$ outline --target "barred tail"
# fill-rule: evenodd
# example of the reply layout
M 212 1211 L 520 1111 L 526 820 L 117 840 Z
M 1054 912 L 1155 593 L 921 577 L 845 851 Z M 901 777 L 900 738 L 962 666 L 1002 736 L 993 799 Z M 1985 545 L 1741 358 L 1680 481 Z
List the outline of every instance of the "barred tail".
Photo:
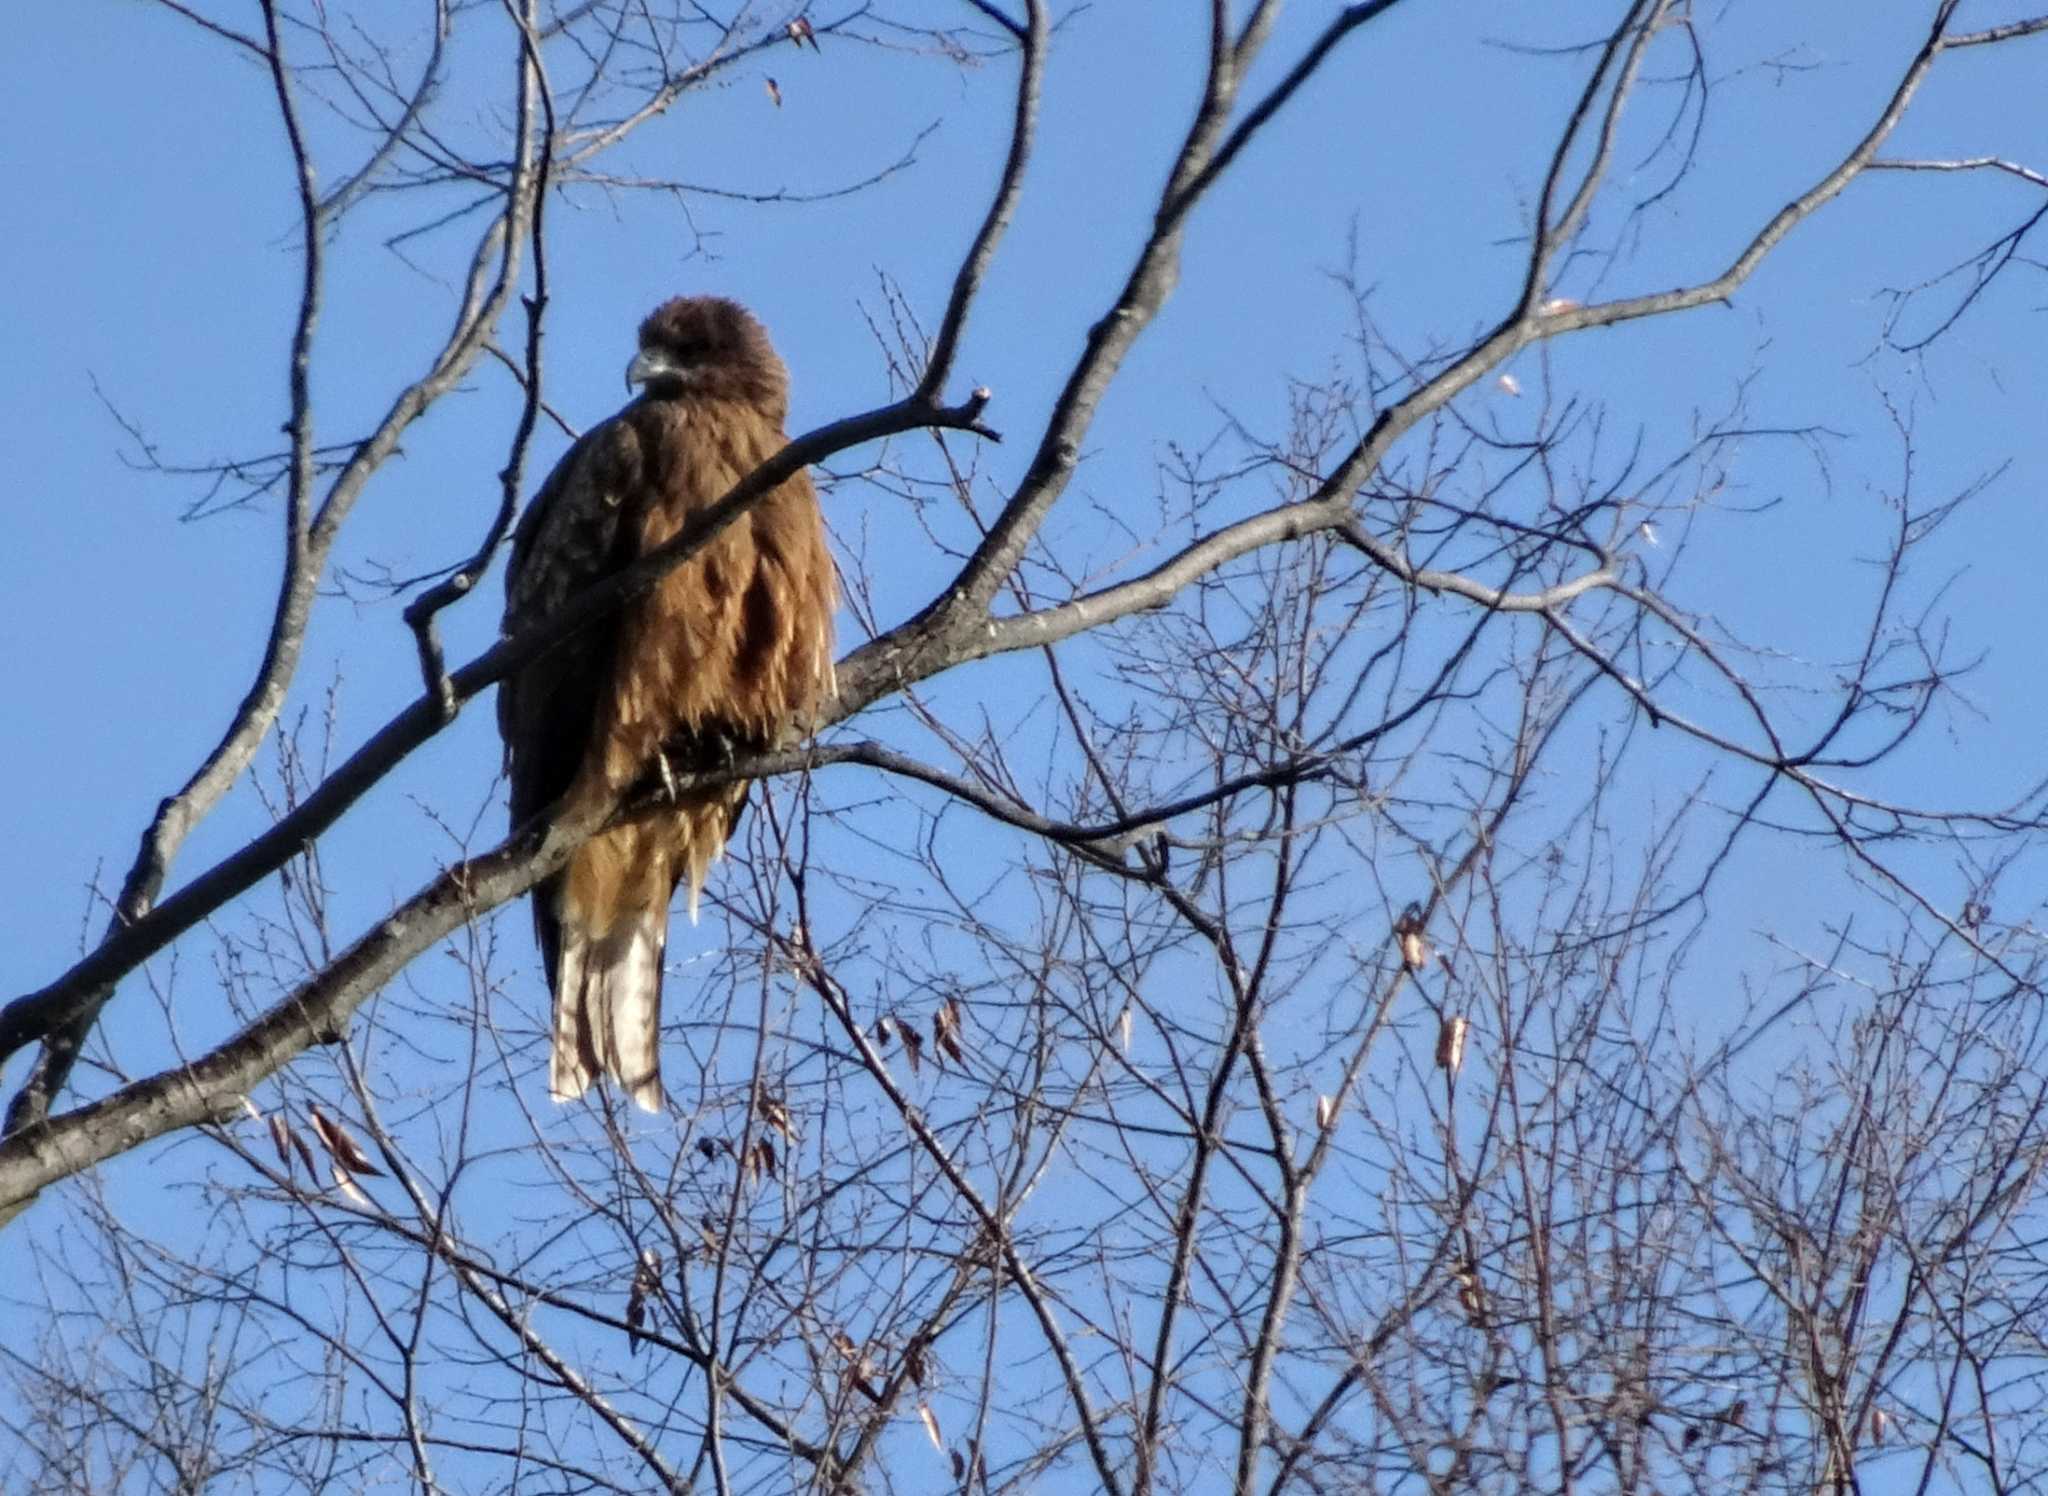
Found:
M 536 900 L 537 917 L 544 903 L 553 919 L 539 919 L 554 997 L 549 1092 L 560 1102 L 584 1095 L 600 1074 L 610 1076 L 624 1093 L 646 1111 L 660 1111 L 664 1105 L 659 1048 L 660 1013 L 669 904 L 679 883 L 688 883 L 690 918 L 696 923 L 700 893 L 709 870 L 721 854 L 745 797 L 745 785 L 735 785 L 593 838 L 575 856 L 562 876 Z
M 622 1091 L 644 1110 L 658 1113 L 664 1104 L 659 1055 L 659 1023 L 667 910 L 665 901 L 659 908 L 628 913 L 600 935 L 566 909 L 562 918 L 550 1066 L 550 1092 L 558 1102 L 584 1095 L 600 1072 L 614 1078 Z

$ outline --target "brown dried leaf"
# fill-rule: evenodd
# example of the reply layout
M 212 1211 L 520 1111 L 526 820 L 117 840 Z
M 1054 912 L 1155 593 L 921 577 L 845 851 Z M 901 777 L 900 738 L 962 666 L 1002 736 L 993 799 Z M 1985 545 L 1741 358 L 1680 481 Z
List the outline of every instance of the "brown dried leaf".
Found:
M 796 1139 L 791 1116 L 786 1106 L 779 1100 L 764 1093 L 757 1098 L 757 1109 L 764 1121 L 782 1135 L 786 1142 L 794 1143 Z
M 814 51 L 821 50 L 816 39 L 812 23 L 804 17 L 799 17 L 788 22 L 785 28 L 786 34 L 799 49 L 807 42 Z
M 1473 1266 L 1468 1262 L 1460 1262 L 1453 1268 L 1453 1276 L 1457 1286 L 1458 1301 L 1471 1323 L 1478 1327 L 1484 1327 L 1486 1323 L 1486 1303 L 1483 1288 Z
M 920 1069 L 924 1041 L 921 1034 L 917 1029 L 904 1025 L 900 1031 L 913 1076 L 918 1074 Z
M 332 1181 L 345 1198 L 364 1208 L 373 1208 L 373 1203 L 365 1193 L 359 1188 L 350 1172 L 337 1161 L 330 1164 Z
M 643 1249 L 635 1268 L 625 1316 L 628 1328 L 629 1354 L 637 1354 L 641 1338 L 640 1333 L 647 1320 L 649 1299 L 660 1290 L 660 1258 L 650 1249 Z
M 766 92 L 772 103 L 779 108 L 782 104 L 781 92 L 777 83 L 773 77 L 764 77 L 764 83 Z
M 1319 1095 L 1316 1104 L 1316 1117 L 1318 1128 L 1327 1131 L 1338 1114 L 1338 1104 L 1334 1097 L 1327 1095 Z
M 879 1051 L 885 1054 L 894 1037 L 894 1025 L 889 1015 L 885 1014 L 878 1017 L 873 1026 L 872 1032 L 874 1041 Z
M 926 1403 L 921 1400 L 916 1404 L 919 1415 L 936 1450 L 944 1452 L 945 1446 L 936 1417 Z
M 834 1328 L 830 1338 L 834 1349 L 848 1364 L 846 1378 L 872 1402 L 879 1404 L 882 1399 L 882 1393 L 873 1380 L 877 1370 L 871 1358 L 841 1329 Z
M 272 1114 L 266 1119 L 270 1135 L 284 1171 L 289 1178 L 291 1171 L 290 1132 L 282 1112 Z
M 1412 973 L 1420 971 L 1428 964 L 1431 954 L 1424 932 L 1426 925 L 1419 905 L 1411 902 L 1403 911 L 1392 928 L 1405 970 Z
M 315 1131 L 325 1149 L 339 1165 L 351 1174 L 376 1176 L 384 1173 L 347 1131 L 329 1117 L 317 1106 L 311 1106 L 308 1111 Z
M 317 1187 L 319 1176 L 319 1171 L 309 1146 L 300 1132 L 288 1129 L 290 1139 L 297 1154 L 303 1163 L 311 1184 Z
M 1435 1063 L 1454 1078 L 1461 1065 L 1469 1027 L 1468 1019 L 1459 1015 L 1447 1015 L 1441 1020 L 1435 1053 Z

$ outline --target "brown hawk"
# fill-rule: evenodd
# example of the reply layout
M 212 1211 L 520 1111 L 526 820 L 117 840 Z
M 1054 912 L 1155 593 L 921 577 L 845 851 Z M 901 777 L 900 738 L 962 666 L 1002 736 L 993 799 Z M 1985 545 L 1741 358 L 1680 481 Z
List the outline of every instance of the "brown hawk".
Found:
M 766 495 L 706 547 L 607 618 L 574 634 L 503 682 L 498 705 L 516 827 L 562 799 L 566 808 L 610 802 L 653 770 L 703 768 L 789 739 L 829 690 L 836 579 L 813 486 L 801 472 Z M 505 631 L 515 633 L 669 538 L 786 443 L 787 373 L 760 324 L 735 302 L 691 296 L 665 302 L 644 320 L 626 379 L 644 392 L 573 445 L 544 483 L 517 526 L 508 571 Z M 532 894 L 535 929 L 554 1000 L 549 1089 L 558 1100 L 580 1096 L 602 1071 L 642 1108 L 660 1110 L 659 1013 L 669 904 L 678 885 L 687 881 L 693 922 L 703 881 L 741 814 L 745 784 L 690 792 L 593 838 Z

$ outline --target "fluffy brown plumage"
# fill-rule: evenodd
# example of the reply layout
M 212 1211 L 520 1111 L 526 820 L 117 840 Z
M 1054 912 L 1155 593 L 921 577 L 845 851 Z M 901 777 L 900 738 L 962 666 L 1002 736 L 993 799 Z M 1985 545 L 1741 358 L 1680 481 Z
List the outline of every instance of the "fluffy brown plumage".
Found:
M 786 740 L 812 713 L 829 682 L 836 579 L 811 481 L 801 473 L 764 497 L 711 544 L 610 618 L 572 637 L 503 683 L 499 704 L 516 826 L 568 795 L 567 806 L 609 802 L 648 773 L 661 753 L 673 769 L 699 767 Z M 517 527 L 508 572 L 505 629 L 511 633 L 546 616 L 571 596 L 667 540 L 784 444 L 788 375 L 757 320 L 732 301 L 698 296 L 667 301 L 644 320 L 627 379 L 645 392 L 577 442 L 552 471 Z M 549 1088 L 557 1100 L 580 1096 L 602 1072 L 647 1110 L 663 1105 L 657 1037 L 668 908 L 678 883 L 688 882 L 692 920 L 706 874 L 736 824 L 747 789 L 741 783 L 695 794 L 586 842 L 563 872 L 534 890 L 535 928 L 555 1002 Z

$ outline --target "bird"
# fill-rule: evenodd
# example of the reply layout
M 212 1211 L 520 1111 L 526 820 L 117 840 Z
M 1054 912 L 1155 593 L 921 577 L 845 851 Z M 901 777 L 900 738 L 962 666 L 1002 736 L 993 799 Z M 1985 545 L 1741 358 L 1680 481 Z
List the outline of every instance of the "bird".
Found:
M 674 772 L 720 767 L 742 752 L 784 745 L 809 723 L 833 688 L 832 623 L 839 585 L 814 487 L 802 471 L 769 491 L 702 549 L 606 617 L 571 634 L 505 679 L 497 703 L 515 829 L 553 808 L 555 816 L 611 805 L 652 774 L 670 791 L 656 806 L 594 836 L 531 894 L 536 937 L 552 998 L 549 1092 L 560 1102 L 583 1096 L 602 1074 L 645 1111 L 664 1108 L 658 1041 L 669 904 L 685 883 L 693 924 L 707 873 L 732 834 L 748 793 L 745 781 L 675 792 Z M 625 381 L 636 397 L 573 444 L 538 490 L 515 529 L 506 576 L 505 634 L 515 634 L 548 617 L 573 597 L 667 541 L 786 444 L 788 373 L 759 320 L 736 302 L 712 295 L 666 300 L 643 319 Z

